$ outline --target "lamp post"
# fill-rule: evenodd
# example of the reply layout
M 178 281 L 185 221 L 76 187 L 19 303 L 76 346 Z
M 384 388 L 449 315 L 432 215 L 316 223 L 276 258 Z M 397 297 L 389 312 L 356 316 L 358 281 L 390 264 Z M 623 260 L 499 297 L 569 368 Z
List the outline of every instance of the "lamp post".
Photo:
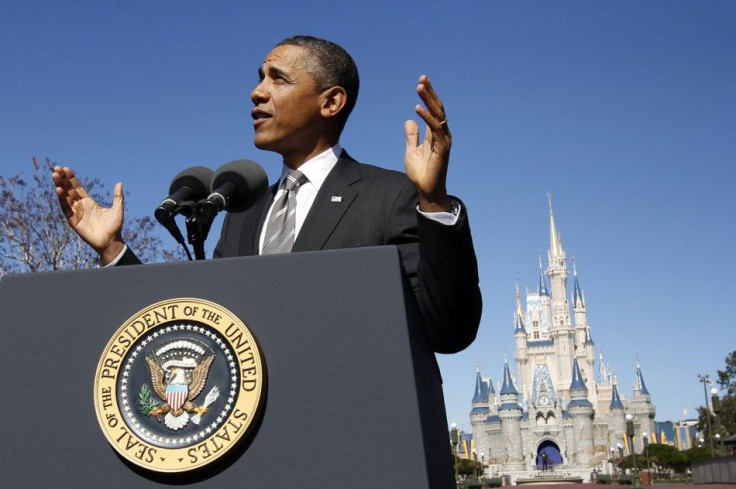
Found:
M 626 431 L 628 438 L 629 442 L 630 452 L 633 456 L 633 467 L 632 472 L 634 476 L 634 480 L 632 481 L 632 485 L 638 485 L 638 466 L 636 452 L 634 445 L 634 441 L 635 429 L 633 420 L 633 416 L 630 414 L 626 414 Z
M 647 470 L 650 470 L 650 462 L 648 452 L 649 441 L 648 438 L 648 433 L 643 431 L 642 435 L 643 447 L 646 456 L 647 466 Z
M 481 478 L 482 480 L 485 476 L 485 453 L 483 452 L 481 452 Z
M 706 384 L 711 382 L 708 374 L 704 375 L 699 374 L 698 377 L 699 381 L 703 383 L 704 392 L 705 400 L 705 412 L 710 445 L 711 457 L 714 458 L 714 449 L 713 436 L 710 419 L 709 401 L 708 398 L 707 388 Z
M 478 457 L 477 453 L 475 449 L 473 449 L 473 459 L 474 463 L 473 468 L 474 476 L 476 480 L 478 479 L 477 470 L 477 465 Z
M 454 467 L 454 472 L 456 487 L 459 483 L 458 476 L 458 466 L 457 449 L 459 442 L 458 430 L 456 423 L 451 423 L 451 442 L 453 447 Z
M 714 414 L 715 425 L 715 437 L 717 438 L 716 443 L 719 455 L 723 453 L 723 442 L 721 438 L 721 434 L 722 429 L 720 417 L 721 411 L 721 407 L 720 400 L 718 396 L 718 389 L 714 387 L 710 390 L 711 394 L 711 402 L 712 410 Z
M 611 476 L 615 474 L 615 465 L 614 461 L 615 457 L 615 449 L 614 447 L 610 447 L 610 462 L 611 466 L 610 468 L 611 472 Z

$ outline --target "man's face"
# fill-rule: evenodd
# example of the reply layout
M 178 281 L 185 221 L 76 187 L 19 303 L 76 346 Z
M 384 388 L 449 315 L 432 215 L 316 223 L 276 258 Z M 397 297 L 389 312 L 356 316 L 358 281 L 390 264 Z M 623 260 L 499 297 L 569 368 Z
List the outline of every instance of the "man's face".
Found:
M 315 81 L 307 71 L 307 51 L 299 46 L 285 45 L 274 48 L 267 56 L 259 70 L 260 82 L 251 93 L 251 99 L 255 105 L 251 113 L 254 120 L 254 145 L 260 149 L 273 151 L 281 154 L 287 162 L 290 158 L 307 158 L 314 150 L 320 138 L 323 129 L 320 111 L 322 97 L 317 93 Z

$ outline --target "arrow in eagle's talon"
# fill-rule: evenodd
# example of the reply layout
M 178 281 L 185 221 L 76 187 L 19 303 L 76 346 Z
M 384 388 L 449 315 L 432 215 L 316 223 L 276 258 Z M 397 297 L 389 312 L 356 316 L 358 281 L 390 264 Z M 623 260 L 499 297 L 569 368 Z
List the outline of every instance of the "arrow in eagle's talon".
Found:
M 201 415 L 206 413 L 208 406 L 212 404 L 219 396 L 219 390 L 217 386 L 214 386 L 209 392 L 206 396 L 204 404 L 200 407 L 200 411 L 196 415 L 191 418 L 191 421 L 196 424 L 199 424 L 201 420 Z

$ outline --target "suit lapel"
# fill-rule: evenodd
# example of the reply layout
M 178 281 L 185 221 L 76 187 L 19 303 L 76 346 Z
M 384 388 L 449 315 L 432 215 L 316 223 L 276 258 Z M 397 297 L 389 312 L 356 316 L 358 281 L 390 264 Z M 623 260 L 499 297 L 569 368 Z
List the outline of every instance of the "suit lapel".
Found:
M 274 183 L 253 206 L 250 210 L 254 218 L 245 220 L 241 233 L 240 246 L 240 252 L 241 256 L 259 255 L 259 248 L 260 232 L 274 198 L 276 191 L 276 186 Z
M 292 251 L 305 251 L 322 249 L 359 192 L 353 185 L 360 180 L 360 171 L 359 164 L 350 158 L 344 151 L 337 163 L 325 180 L 319 191 L 294 244 Z

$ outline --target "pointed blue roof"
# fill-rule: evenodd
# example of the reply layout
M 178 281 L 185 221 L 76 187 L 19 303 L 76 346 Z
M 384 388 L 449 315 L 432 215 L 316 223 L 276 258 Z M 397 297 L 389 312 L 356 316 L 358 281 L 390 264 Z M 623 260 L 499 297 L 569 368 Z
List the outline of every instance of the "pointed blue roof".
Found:
M 513 380 L 510 373 L 508 362 L 505 362 L 504 367 L 503 382 L 500 393 L 502 395 L 514 394 L 518 394 L 518 392 L 514 385 Z
M 583 297 L 579 283 L 575 263 L 573 260 L 574 279 L 573 302 L 573 307 L 577 308 L 579 303 L 581 307 L 585 307 Z
M 515 333 L 522 333 L 526 334 L 526 332 L 522 317 L 516 314 L 515 319 Z
M 587 330 L 586 328 L 586 337 L 584 343 L 586 345 L 594 345 L 590 331 L 589 327 Z
M 636 374 L 640 388 L 641 394 L 646 395 L 650 395 L 646 387 L 641 371 L 640 365 L 637 362 L 637 367 Z
M 482 403 L 487 402 L 490 394 L 496 394 L 492 384 L 489 380 L 483 380 L 479 369 L 477 369 L 476 377 L 476 381 L 473 399 L 472 398 L 472 403 Z
M 624 409 L 624 407 L 619 395 L 617 388 L 617 385 L 614 383 L 612 386 L 612 398 L 610 406 L 611 409 Z
M 576 358 L 573 364 L 573 370 L 572 381 L 570 387 L 570 391 L 581 390 L 587 391 L 588 390 L 582 377 L 582 375 Z
M 539 268 L 540 272 L 539 283 L 539 294 L 541 295 L 545 295 L 545 296 L 549 295 L 547 290 L 546 283 L 542 266 L 541 255 L 539 255 Z
M 474 394 L 472 401 L 472 403 L 479 403 L 487 401 L 487 384 L 482 380 L 480 370 L 477 370 L 476 377 L 476 382 Z

